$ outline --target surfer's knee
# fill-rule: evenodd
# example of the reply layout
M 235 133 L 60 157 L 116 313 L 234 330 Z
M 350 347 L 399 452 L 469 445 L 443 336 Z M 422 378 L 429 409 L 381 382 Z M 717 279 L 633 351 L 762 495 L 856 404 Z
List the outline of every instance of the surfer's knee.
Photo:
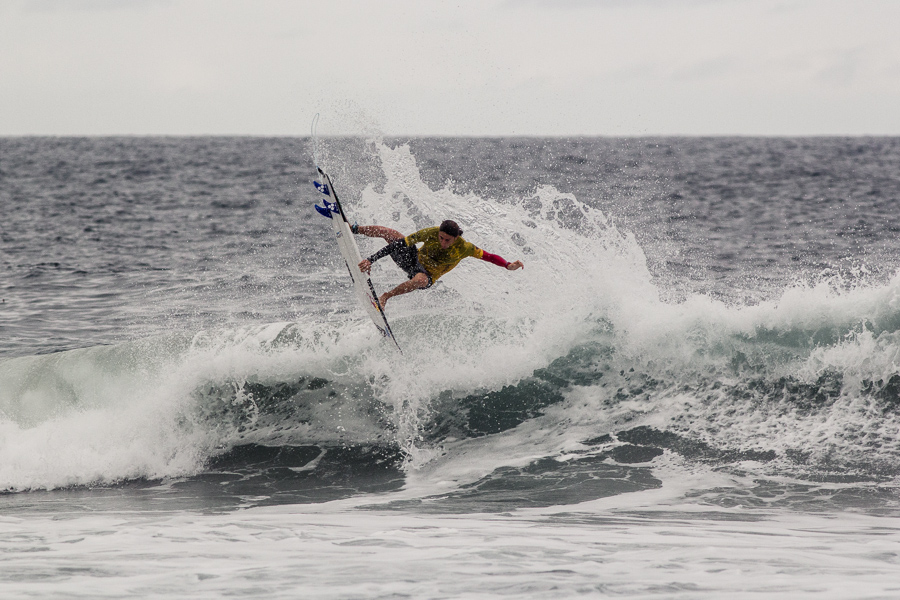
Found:
M 416 289 L 420 289 L 425 288 L 430 286 L 431 282 L 429 277 L 426 273 L 418 272 L 410 281 L 412 282 Z

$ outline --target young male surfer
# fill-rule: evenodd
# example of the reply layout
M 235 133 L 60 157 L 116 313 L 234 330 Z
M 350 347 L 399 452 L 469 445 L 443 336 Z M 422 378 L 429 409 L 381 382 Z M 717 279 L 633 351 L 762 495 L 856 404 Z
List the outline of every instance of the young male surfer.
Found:
M 430 287 L 438 278 L 453 269 L 463 258 L 472 257 L 479 258 L 512 271 L 525 267 L 520 260 L 511 263 L 497 255 L 486 252 L 461 237 L 462 232 L 457 223 L 451 220 L 446 220 L 438 227 L 425 228 L 405 237 L 396 230 L 380 226 L 361 226 L 355 225 L 350 229 L 356 234 L 385 239 L 389 244 L 360 262 L 358 266 L 362 272 L 369 274 L 373 262 L 389 255 L 399 267 L 407 273 L 409 280 L 380 296 L 379 300 L 383 308 L 389 298 L 416 290 Z M 415 247 L 419 243 L 423 244 L 421 248 Z

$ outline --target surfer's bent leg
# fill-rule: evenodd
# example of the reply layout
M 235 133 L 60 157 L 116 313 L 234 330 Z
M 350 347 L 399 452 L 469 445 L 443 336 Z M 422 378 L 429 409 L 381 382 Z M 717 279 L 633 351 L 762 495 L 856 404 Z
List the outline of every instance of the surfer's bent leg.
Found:
M 390 255 L 392 259 L 408 276 L 410 280 L 383 294 L 380 300 L 383 306 L 387 299 L 396 295 L 407 293 L 416 289 L 422 289 L 430 287 L 433 283 L 432 277 L 418 260 L 418 251 L 415 246 L 407 246 L 405 238 L 399 237 L 386 245 L 368 258 L 362 261 L 359 266 L 363 272 L 368 273 L 372 263 L 386 256 Z
M 403 245 L 398 245 L 390 254 L 392 259 L 407 275 L 410 280 L 420 275 L 424 275 L 426 282 L 424 285 L 417 286 L 415 289 L 430 287 L 433 283 L 432 278 L 418 260 L 418 252 L 415 247 L 406 246 L 404 241 Z
M 368 272 L 368 267 L 376 261 L 386 256 L 391 256 L 392 259 L 407 275 L 411 279 L 421 274 L 426 278 L 427 284 L 419 287 L 430 287 L 433 282 L 430 275 L 418 260 L 418 252 L 415 246 L 407 246 L 404 238 L 400 238 L 389 243 L 366 259 L 360 265 L 364 272 Z
M 399 285 L 392 290 L 381 295 L 379 301 L 384 308 L 388 299 L 395 296 L 405 294 L 415 290 L 430 287 L 432 280 L 425 272 L 421 272 L 413 276 L 410 280 Z
M 382 238 L 388 242 L 392 242 L 405 237 L 400 232 L 386 227 L 371 225 L 369 226 L 357 226 L 355 233 L 371 237 Z

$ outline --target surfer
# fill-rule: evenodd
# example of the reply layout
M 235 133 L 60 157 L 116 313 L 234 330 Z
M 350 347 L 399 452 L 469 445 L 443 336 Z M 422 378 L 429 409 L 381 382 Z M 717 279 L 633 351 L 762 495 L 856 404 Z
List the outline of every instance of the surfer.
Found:
M 379 300 L 383 308 L 389 298 L 416 290 L 429 288 L 437 279 L 451 270 L 464 258 L 469 257 L 479 258 L 509 270 L 515 270 L 525 267 L 521 261 L 509 262 L 497 255 L 486 252 L 461 237 L 462 232 L 457 223 L 451 220 L 444 220 L 439 227 L 425 228 L 405 237 L 397 231 L 383 226 L 359 226 L 355 224 L 350 228 L 353 233 L 385 239 L 389 243 L 384 247 L 359 263 L 360 270 L 366 274 L 370 273 L 372 263 L 386 256 L 390 255 L 394 262 L 408 275 L 409 280 L 380 296 Z M 417 249 L 417 243 L 423 243 L 422 247 Z

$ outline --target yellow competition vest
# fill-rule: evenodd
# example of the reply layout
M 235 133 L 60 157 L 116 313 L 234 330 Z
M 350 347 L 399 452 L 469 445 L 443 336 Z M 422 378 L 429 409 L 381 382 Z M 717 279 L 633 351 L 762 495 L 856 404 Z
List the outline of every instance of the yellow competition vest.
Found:
M 459 236 L 449 248 L 445 249 L 441 248 L 438 235 L 440 227 L 430 227 L 418 231 L 406 237 L 405 242 L 407 246 L 414 247 L 418 243 L 424 243 L 418 250 L 418 259 L 434 281 L 451 270 L 464 258 L 469 257 L 482 258 L 483 251 Z

